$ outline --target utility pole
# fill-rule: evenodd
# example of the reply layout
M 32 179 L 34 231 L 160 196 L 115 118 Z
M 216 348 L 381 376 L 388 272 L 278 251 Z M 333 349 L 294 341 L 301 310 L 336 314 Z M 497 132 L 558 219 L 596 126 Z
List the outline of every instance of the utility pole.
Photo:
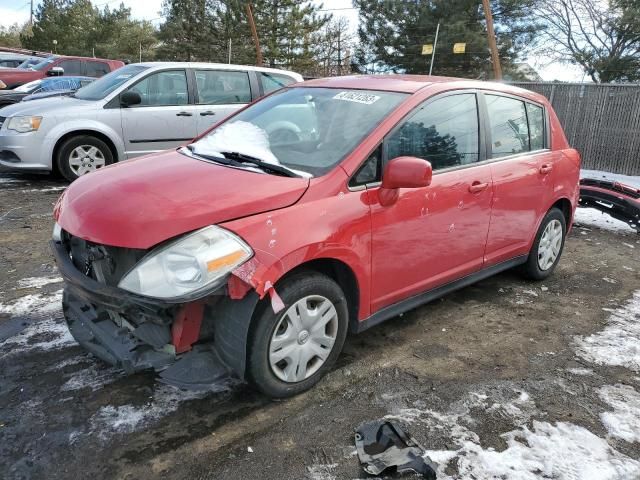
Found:
M 248 20 L 250 25 L 255 46 L 256 50 L 256 66 L 263 66 L 263 59 L 256 27 L 253 14 L 253 7 L 250 2 L 246 4 L 246 9 Z
M 437 26 L 435 37 L 431 59 L 429 73 L 431 77 L 432 73 L 436 51 L 437 44 L 439 33 L 440 23 L 438 23 Z
M 493 23 L 493 19 L 489 3 L 489 0 L 482 0 L 487 26 L 488 41 L 491 52 L 494 74 L 494 80 L 502 80 L 502 73 L 500 61 L 496 43 L 496 38 Z
M 29 25 L 32 26 L 33 26 L 33 0 L 31 0 L 30 3 L 30 16 Z
M 338 54 L 338 76 L 342 75 L 341 74 L 342 67 L 341 48 L 341 30 L 339 25 L 338 28 L 338 36 L 337 40 L 338 46 L 337 44 Z
M 231 52 L 232 42 L 231 38 L 229 38 L 228 43 L 228 64 L 231 64 Z

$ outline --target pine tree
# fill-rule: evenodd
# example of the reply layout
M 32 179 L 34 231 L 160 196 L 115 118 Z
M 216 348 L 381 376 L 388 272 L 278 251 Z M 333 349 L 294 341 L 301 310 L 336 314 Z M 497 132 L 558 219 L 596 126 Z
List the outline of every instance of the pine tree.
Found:
M 386 71 L 422 74 L 428 73 L 431 55 L 422 55 L 422 45 L 434 43 L 437 26 L 440 22 L 440 32 L 436 48 L 433 74 L 477 78 L 491 78 L 491 61 L 487 41 L 485 20 L 481 0 L 427 0 L 383 2 L 378 0 L 354 0 L 354 5 L 359 8 L 360 24 L 358 31 L 360 45 L 357 54 L 357 64 L 360 71 Z M 531 43 L 538 26 L 530 17 L 530 9 L 535 0 L 492 0 L 492 6 L 501 62 L 508 69 L 525 47 Z M 453 54 L 454 43 L 466 43 L 465 54 Z
M 311 68 L 315 65 L 312 41 L 313 34 L 317 32 L 330 20 L 331 16 L 319 12 L 321 5 L 317 5 L 305 0 L 257 0 L 253 2 L 256 25 L 261 45 L 264 61 L 269 67 L 277 67 L 303 71 Z

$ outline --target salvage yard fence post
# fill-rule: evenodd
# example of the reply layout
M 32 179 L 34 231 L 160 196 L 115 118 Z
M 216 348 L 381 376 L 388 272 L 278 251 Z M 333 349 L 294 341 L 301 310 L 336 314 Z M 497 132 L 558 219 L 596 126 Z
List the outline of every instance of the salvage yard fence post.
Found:
M 582 168 L 628 175 L 640 175 L 640 84 L 592 84 L 570 83 L 511 82 L 513 85 L 539 93 L 548 98 L 558 116 L 570 144 L 581 152 L 582 158 Z

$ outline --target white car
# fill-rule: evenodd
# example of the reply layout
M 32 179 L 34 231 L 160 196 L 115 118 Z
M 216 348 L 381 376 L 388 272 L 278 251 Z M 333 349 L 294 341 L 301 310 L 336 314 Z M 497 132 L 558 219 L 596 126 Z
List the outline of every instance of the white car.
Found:
M 117 161 L 176 147 L 193 139 L 236 110 L 259 97 L 292 83 L 302 81 L 301 75 L 292 72 L 258 67 L 204 63 L 152 62 L 127 65 L 106 75 L 68 97 L 45 99 L 13 105 L 0 109 L 0 164 L 15 170 L 46 172 L 56 169 L 71 181 L 80 176 Z

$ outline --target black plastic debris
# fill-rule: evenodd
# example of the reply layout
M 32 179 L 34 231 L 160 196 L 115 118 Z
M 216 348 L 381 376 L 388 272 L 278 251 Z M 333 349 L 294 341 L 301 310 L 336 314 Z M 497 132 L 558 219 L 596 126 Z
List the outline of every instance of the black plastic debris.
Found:
M 436 465 L 429 459 L 424 457 L 425 451 L 423 447 L 408 434 L 403 431 L 397 423 L 383 420 L 378 420 L 363 424 L 357 430 L 355 436 L 355 443 L 359 459 L 366 473 L 377 475 L 389 468 L 395 467 L 398 473 L 414 472 L 422 475 L 428 479 L 436 479 Z

